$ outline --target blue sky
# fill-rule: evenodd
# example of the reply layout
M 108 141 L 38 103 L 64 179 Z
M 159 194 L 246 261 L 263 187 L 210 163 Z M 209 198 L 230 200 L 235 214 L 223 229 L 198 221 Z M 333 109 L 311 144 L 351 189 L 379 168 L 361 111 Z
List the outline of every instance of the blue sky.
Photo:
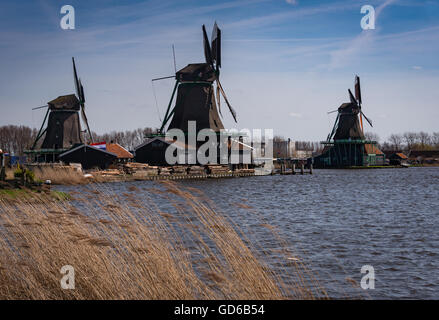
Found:
M 43 111 L 31 111 L 32 107 L 39 106 L 56 97 L 74 91 L 70 57 L 75 56 L 79 73 L 85 87 L 87 102 L 86 109 L 92 130 L 101 133 L 115 129 L 120 130 L 148 126 L 158 127 L 173 87 L 172 80 L 155 82 L 156 104 L 151 83 L 152 78 L 174 74 L 171 45 L 175 45 L 178 69 L 189 63 L 203 62 L 201 25 L 206 24 L 209 33 L 216 20 L 223 32 L 223 54 L 222 83 L 231 102 L 238 114 L 238 125 L 234 124 L 231 116 L 223 111 L 225 127 L 252 128 L 273 128 L 275 133 L 297 140 L 323 140 L 333 125 L 334 115 L 327 115 L 327 111 L 333 110 L 348 99 L 347 89 L 353 86 L 354 77 L 356 73 L 362 78 L 364 111 L 374 122 L 374 128 L 366 130 L 379 134 L 384 140 L 389 134 L 413 130 L 438 131 L 439 107 L 439 1 L 425 0 L 350 0 L 328 1 L 307 0 L 159 1 L 72 1 L 37 0 L 33 1 L 1 1 L 0 9 L 0 124 L 23 124 L 38 127 L 44 115 Z M 61 17 L 60 8 L 66 4 L 72 5 L 76 12 L 76 30 L 62 30 L 59 25 Z M 361 30 L 361 7 L 366 4 L 374 6 L 377 13 L 376 30 Z

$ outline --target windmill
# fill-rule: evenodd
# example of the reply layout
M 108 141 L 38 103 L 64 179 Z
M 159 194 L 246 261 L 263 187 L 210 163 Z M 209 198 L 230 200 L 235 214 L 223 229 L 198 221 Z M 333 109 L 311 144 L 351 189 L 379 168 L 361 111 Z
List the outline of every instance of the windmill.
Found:
M 32 110 L 47 108 L 47 111 L 40 129 L 31 150 L 35 150 L 40 139 L 44 136 L 44 139 L 41 145 L 41 149 L 48 149 L 55 150 L 68 149 L 75 145 L 83 143 L 83 140 L 79 115 L 80 111 L 82 119 L 85 124 L 90 142 L 94 141 L 90 130 L 85 112 L 85 98 L 83 85 L 78 77 L 74 58 L 72 58 L 74 79 L 76 94 L 72 94 L 61 96 L 49 102 L 44 106 L 35 108 Z
M 326 141 L 322 142 L 324 146 L 322 154 L 313 158 L 314 164 L 316 168 L 335 168 L 360 167 L 374 165 L 384 165 L 385 159 L 384 155 L 377 146 L 377 142 L 366 140 L 364 135 L 363 118 L 372 126 L 372 121 L 362 112 L 362 102 L 360 82 L 360 78 L 356 75 L 355 80 L 355 96 L 349 88 L 348 91 L 350 102 L 344 103 L 336 110 L 329 112 L 330 113 L 337 112 L 337 117 L 333 128 Z
M 356 75 L 355 80 L 355 97 L 352 93 L 350 89 L 348 89 L 350 100 L 348 103 L 344 103 L 336 110 L 335 110 L 328 113 L 338 112 L 336 120 L 333 129 L 327 138 L 328 143 L 331 139 L 338 140 L 364 140 L 363 117 L 373 128 L 372 121 L 362 112 L 362 103 L 360 82 L 360 78 Z
M 171 98 L 159 131 L 163 135 L 165 127 L 169 123 L 168 130 L 175 128 L 180 129 L 184 132 L 188 132 L 188 121 L 196 121 L 196 129 L 197 133 L 202 129 L 211 129 L 217 133 L 224 127 L 220 117 L 221 111 L 221 96 L 222 96 L 236 123 L 236 113 L 229 102 L 220 81 L 221 55 L 221 31 L 215 22 L 210 43 L 204 24 L 202 27 L 205 62 L 201 63 L 190 64 L 175 73 L 175 77 L 176 81 Z M 176 91 L 177 96 L 174 108 L 171 111 L 171 107 Z M 154 81 L 172 77 L 153 79 Z

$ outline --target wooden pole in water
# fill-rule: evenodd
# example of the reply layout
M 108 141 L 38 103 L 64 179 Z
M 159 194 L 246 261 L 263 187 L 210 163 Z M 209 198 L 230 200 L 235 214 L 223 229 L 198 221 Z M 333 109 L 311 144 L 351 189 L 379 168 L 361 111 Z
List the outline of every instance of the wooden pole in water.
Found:
M 296 166 L 294 162 L 292 165 L 292 174 L 295 175 L 296 173 Z
M 301 173 L 303 176 L 304 172 L 304 165 L 302 162 L 301 167 Z
M 310 174 L 313 174 L 313 164 L 310 164 Z

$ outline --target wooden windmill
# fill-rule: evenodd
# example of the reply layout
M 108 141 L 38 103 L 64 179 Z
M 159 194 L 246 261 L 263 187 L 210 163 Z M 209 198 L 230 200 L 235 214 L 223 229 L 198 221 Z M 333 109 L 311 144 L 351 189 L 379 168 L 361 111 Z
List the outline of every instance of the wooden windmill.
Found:
M 360 82 L 360 78 L 356 75 L 355 80 L 355 97 L 352 93 L 350 89 L 348 89 L 350 100 L 350 102 L 342 104 L 337 110 L 331 112 L 338 112 L 336 120 L 332 131 L 328 136 L 327 141 L 335 140 L 365 140 L 362 117 L 370 124 L 372 128 L 372 123 L 370 119 L 365 116 L 362 110 L 362 103 Z
M 78 77 L 74 58 L 72 58 L 73 65 L 74 81 L 76 89 L 76 95 L 72 94 L 61 96 L 51 101 L 45 106 L 32 109 L 48 108 L 40 129 L 31 150 L 35 150 L 39 141 L 44 137 L 44 139 L 41 145 L 41 149 L 54 150 L 63 150 L 68 149 L 75 145 L 84 143 L 82 135 L 79 112 L 87 129 L 89 142 L 93 142 L 92 134 L 90 130 L 85 112 L 85 98 L 83 85 Z
M 220 107 L 222 95 L 236 123 L 236 112 L 230 105 L 220 81 L 221 55 L 221 31 L 215 22 L 212 34 L 212 41 L 209 42 L 205 26 L 202 26 L 204 46 L 205 63 L 190 64 L 175 73 L 175 77 L 176 81 L 173 92 L 160 129 L 160 133 L 164 134 L 166 125 L 170 122 L 167 129 L 180 129 L 184 132 L 188 132 L 188 121 L 196 121 L 196 129 L 197 133 L 202 129 L 211 129 L 217 133 L 224 128 L 223 124 L 220 118 L 221 111 Z M 176 91 L 177 95 L 175 104 L 171 111 L 171 107 Z

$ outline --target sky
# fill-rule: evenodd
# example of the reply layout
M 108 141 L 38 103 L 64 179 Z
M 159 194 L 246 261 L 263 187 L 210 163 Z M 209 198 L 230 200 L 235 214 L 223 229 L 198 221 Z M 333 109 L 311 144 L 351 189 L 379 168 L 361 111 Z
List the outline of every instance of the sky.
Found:
M 21 124 L 39 128 L 44 117 L 44 110 L 31 110 L 61 95 L 75 93 L 70 57 L 75 56 L 79 75 L 85 88 L 87 114 L 91 129 L 99 134 L 115 130 L 130 130 L 141 127 L 159 127 L 173 89 L 174 79 L 152 82 L 152 78 L 174 75 L 172 44 L 175 48 L 177 70 L 191 63 L 204 62 L 201 26 L 205 23 L 209 36 L 215 20 L 223 32 L 221 82 L 232 105 L 237 112 L 237 125 L 223 104 L 224 125 L 228 128 L 273 129 L 275 134 L 298 140 L 323 141 L 332 128 L 336 113 L 327 114 L 349 100 L 347 89 L 353 88 L 355 74 L 361 76 L 363 111 L 373 122 L 374 128 L 366 126 L 365 131 L 376 132 L 384 141 L 390 134 L 408 131 L 439 132 L 439 0 L 433 0 L 228 0 L 224 1 L 198 0 L 154 0 L 146 1 L 98 0 L 92 1 L 62 0 L 2 0 L 0 4 L 0 125 Z M 60 26 L 62 5 L 72 5 L 75 9 L 75 30 L 63 30 Z M 363 15 L 360 8 L 368 4 L 375 8 L 375 29 L 363 30 L 360 24 Z

